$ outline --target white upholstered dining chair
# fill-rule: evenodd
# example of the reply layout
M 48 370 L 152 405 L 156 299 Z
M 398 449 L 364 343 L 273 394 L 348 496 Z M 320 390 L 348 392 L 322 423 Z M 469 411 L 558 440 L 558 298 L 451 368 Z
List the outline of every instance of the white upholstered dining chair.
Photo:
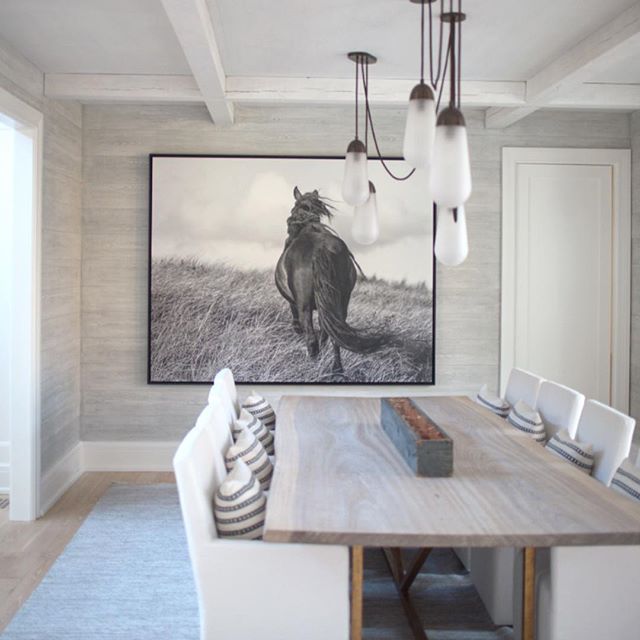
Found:
M 560 431 L 566 429 L 572 438 L 575 438 L 578 424 L 585 401 L 584 395 L 570 388 L 557 383 L 545 380 L 541 383 L 535 408 L 540 415 L 545 426 L 547 438 L 550 438 Z
M 226 392 L 228 398 L 234 411 L 236 416 L 238 416 L 240 412 L 240 403 L 238 397 L 237 389 L 232 371 L 228 368 L 222 368 L 216 375 L 214 379 L 214 387 L 218 386 L 223 388 Z
M 539 390 L 544 379 L 523 369 L 513 368 L 510 373 L 505 390 L 505 399 L 512 406 L 521 400 L 533 408 L 536 406 Z
M 513 547 L 502 547 L 500 548 L 470 548 L 467 567 L 470 571 L 471 579 L 495 625 L 513 625 L 513 586 L 516 551 Z M 531 407 L 535 408 L 543 378 L 521 369 L 513 368 L 510 373 L 505 392 L 505 399 L 513 406 L 521 399 Z
M 308 640 L 349 640 L 349 560 L 347 547 L 327 545 L 275 544 L 262 541 L 218 539 L 212 508 L 212 497 L 226 473 L 221 452 L 214 446 L 212 437 L 205 427 L 203 421 L 190 431 L 179 446 L 173 461 L 190 556 L 195 580 L 200 616 L 200 640 L 232 639 L 237 640 L 298 640 L 303 636 Z
M 635 425 L 634 419 L 606 405 L 594 400 L 587 400 L 578 424 L 576 436 L 578 440 L 592 445 L 595 460 L 592 475 L 606 486 L 610 485 L 613 476 L 623 460 L 629 456 Z
M 536 564 L 536 618 L 537 640 L 566 640 L 576 638 L 583 640 L 594 640 L 606 637 L 618 640 L 636 640 L 640 635 L 640 609 L 637 604 L 637 583 L 640 572 L 640 546 L 581 546 L 577 547 L 559 547 L 539 551 Z M 595 460 L 593 477 L 608 487 L 619 465 L 629 454 L 635 424 L 635 420 L 612 408 L 594 400 L 587 400 L 577 427 L 576 439 L 593 445 Z M 519 602 L 516 602 L 516 638 L 518 638 Z

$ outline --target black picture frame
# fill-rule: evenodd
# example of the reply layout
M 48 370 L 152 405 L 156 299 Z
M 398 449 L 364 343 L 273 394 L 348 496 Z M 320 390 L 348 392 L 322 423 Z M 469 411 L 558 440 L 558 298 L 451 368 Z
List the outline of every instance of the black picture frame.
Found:
M 211 385 L 213 380 L 153 380 L 152 375 L 152 266 L 153 254 L 152 250 L 153 226 L 153 167 L 155 158 L 173 158 L 258 159 L 268 160 L 272 159 L 309 160 L 344 160 L 344 156 L 307 155 L 229 154 L 149 153 L 148 158 L 148 239 L 147 262 L 147 385 Z M 432 284 L 431 325 L 432 329 L 431 344 L 431 378 L 427 381 L 416 382 L 398 381 L 342 381 L 338 382 L 326 381 L 280 381 L 258 380 L 249 382 L 237 381 L 238 386 L 267 386 L 272 387 L 285 386 L 326 386 L 339 388 L 344 387 L 373 387 L 392 386 L 417 387 L 434 386 L 436 382 L 436 340 L 437 336 L 436 325 L 437 286 L 436 263 L 434 249 L 436 226 L 436 208 L 434 203 L 432 211 Z M 383 156 L 384 161 L 398 161 L 404 159 L 396 156 Z M 376 156 L 369 159 L 376 160 Z

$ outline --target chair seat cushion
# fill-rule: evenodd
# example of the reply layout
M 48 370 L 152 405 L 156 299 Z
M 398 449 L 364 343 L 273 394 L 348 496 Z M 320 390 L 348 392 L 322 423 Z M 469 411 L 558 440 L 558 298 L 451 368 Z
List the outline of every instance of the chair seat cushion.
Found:
M 238 419 L 234 421 L 232 428 L 232 434 L 235 440 L 244 427 L 251 432 L 258 438 L 269 455 L 274 455 L 275 451 L 274 442 L 274 434 L 264 425 L 260 419 L 252 414 L 247 410 L 242 408 Z
M 507 420 L 511 425 L 529 435 L 539 443 L 544 443 L 546 440 L 546 433 L 544 425 L 539 413 L 530 407 L 528 404 L 520 399 L 514 406 L 509 413 Z
M 231 471 L 236 461 L 240 459 L 248 466 L 260 483 L 264 491 L 268 490 L 270 485 L 273 474 L 273 466 L 270 457 L 262 444 L 255 434 L 250 431 L 245 427 L 242 427 L 238 434 L 234 444 L 229 447 L 226 452 L 224 457 L 227 470 Z
M 484 385 L 478 393 L 476 398 L 477 402 L 501 417 L 506 418 L 509 414 L 511 408 L 509 403 L 505 400 L 496 395 L 489 392 L 487 385 Z
M 243 539 L 260 539 L 263 533 L 266 511 L 266 498 L 258 480 L 241 458 L 234 463 L 233 468 L 220 485 L 214 495 L 213 507 L 216 526 L 220 538 Z
M 611 482 L 611 487 L 618 492 L 635 500 L 640 501 L 640 468 L 634 466 L 628 458 L 620 465 Z
M 253 392 L 245 400 L 241 406 L 260 420 L 268 429 L 273 430 L 276 426 L 276 414 L 270 403 L 262 396 Z
M 594 466 L 594 458 L 592 445 L 579 442 L 571 437 L 566 429 L 560 431 L 551 438 L 546 445 L 547 450 L 569 462 L 586 474 L 590 475 Z

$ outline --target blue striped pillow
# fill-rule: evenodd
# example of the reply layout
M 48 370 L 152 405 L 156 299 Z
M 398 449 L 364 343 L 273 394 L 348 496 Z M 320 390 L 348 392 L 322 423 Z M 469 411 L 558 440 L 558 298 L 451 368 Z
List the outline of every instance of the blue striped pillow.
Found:
M 611 487 L 618 492 L 635 500 L 640 501 L 640 468 L 633 465 L 629 459 L 625 459 L 616 472 L 611 483 Z
M 226 452 L 224 457 L 227 470 L 231 471 L 236 461 L 240 459 L 245 462 L 261 484 L 263 490 L 267 491 L 269 489 L 271 480 L 273 475 L 273 465 L 264 447 L 258 438 L 246 428 L 242 428 L 237 437 L 234 444 L 229 447 Z
M 235 420 L 232 426 L 232 434 L 235 440 L 241 432 L 244 427 L 254 434 L 260 441 L 269 455 L 275 455 L 274 434 L 263 424 L 261 420 L 244 408 L 241 409 L 239 418 Z
M 510 411 L 510 404 L 505 400 L 496 395 L 493 394 L 488 391 L 488 386 L 485 384 L 478 393 L 476 399 L 477 402 L 491 411 L 501 417 L 506 418 Z
M 544 425 L 539 413 L 531 408 L 524 401 L 520 400 L 514 405 L 509 414 L 507 420 L 511 425 L 529 435 L 535 440 L 540 443 L 546 442 L 546 433 Z
M 273 430 L 276 426 L 276 415 L 270 403 L 263 397 L 252 391 L 252 394 L 246 398 L 242 405 L 242 407 L 260 420 L 268 429 Z
M 590 476 L 593 469 L 594 463 L 593 446 L 585 443 L 581 443 L 576 440 L 571 438 L 567 430 L 561 430 L 552 437 L 547 443 L 545 448 L 555 455 L 560 457 L 577 467 L 581 471 Z
M 266 514 L 266 497 L 256 477 L 242 460 L 238 458 L 232 470 L 221 484 L 214 495 L 213 505 L 215 524 L 220 538 L 238 539 L 258 539 L 262 538 Z

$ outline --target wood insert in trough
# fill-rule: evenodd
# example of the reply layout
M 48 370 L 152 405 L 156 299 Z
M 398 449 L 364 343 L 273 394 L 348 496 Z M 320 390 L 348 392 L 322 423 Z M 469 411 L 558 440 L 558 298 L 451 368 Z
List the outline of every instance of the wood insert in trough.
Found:
M 423 477 L 446 477 L 452 475 L 453 467 L 453 442 L 443 430 L 423 411 L 409 398 L 382 398 L 381 426 L 409 466 L 416 475 Z

